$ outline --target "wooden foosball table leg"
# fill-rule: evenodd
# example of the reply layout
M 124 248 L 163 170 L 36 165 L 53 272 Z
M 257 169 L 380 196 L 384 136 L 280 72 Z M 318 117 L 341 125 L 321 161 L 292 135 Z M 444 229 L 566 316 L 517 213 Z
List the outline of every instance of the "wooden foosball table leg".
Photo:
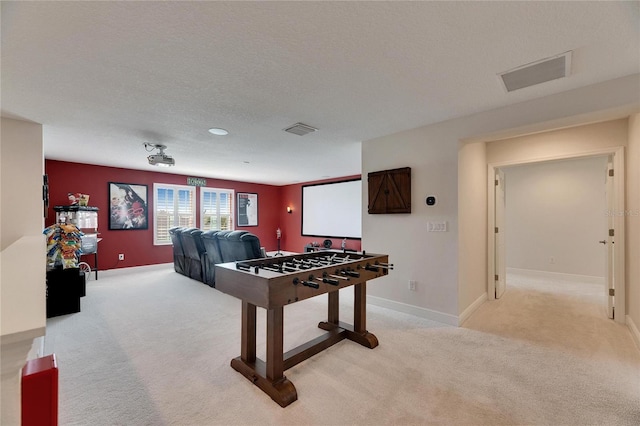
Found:
M 247 302 L 242 301 L 242 319 L 241 342 L 241 359 L 246 362 L 250 363 L 254 363 L 256 359 L 256 306 Z
M 242 374 L 271 397 L 275 402 L 284 407 L 297 400 L 297 392 L 294 386 L 284 375 L 283 336 L 283 307 L 267 310 L 267 344 L 266 363 L 256 358 L 256 306 L 243 301 L 242 308 L 242 323 L 241 356 L 233 359 L 230 366 Z
M 356 284 L 354 287 L 354 332 L 359 333 L 366 332 L 366 282 L 361 284 Z
M 333 324 L 338 325 L 339 321 L 339 291 L 328 292 L 328 317 L 327 322 Z
M 354 315 L 353 334 L 347 337 L 348 338 L 368 348 L 374 348 L 378 346 L 378 340 L 375 335 L 368 332 L 366 328 L 366 282 L 362 282 L 362 283 L 354 285 Z
M 366 326 L 366 282 L 354 285 L 354 290 L 355 294 L 354 301 L 354 324 L 352 325 L 339 321 L 339 297 L 337 291 L 328 293 L 329 298 L 328 303 L 328 320 L 319 323 L 318 327 L 326 331 L 339 330 L 344 334 L 344 338 L 351 340 L 368 348 L 374 348 L 378 346 L 378 341 L 375 335 L 367 331 Z
M 268 380 L 276 381 L 284 377 L 283 350 L 283 307 L 267 310 L 267 326 L 266 343 L 267 347 L 266 360 L 266 375 Z

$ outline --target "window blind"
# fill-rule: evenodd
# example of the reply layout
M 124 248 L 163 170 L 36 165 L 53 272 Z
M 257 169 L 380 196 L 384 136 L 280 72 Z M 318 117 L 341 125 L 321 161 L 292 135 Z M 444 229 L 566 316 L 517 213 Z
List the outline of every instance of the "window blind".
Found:
M 167 244 L 171 244 L 169 229 L 174 226 L 191 227 L 195 227 L 195 188 L 186 186 L 162 184 L 154 184 L 154 244 L 158 245 Z
M 201 186 L 201 205 L 200 209 L 201 217 L 201 229 L 206 230 L 233 230 L 233 206 L 232 202 L 233 198 L 233 190 L 225 189 L 205 188 Z

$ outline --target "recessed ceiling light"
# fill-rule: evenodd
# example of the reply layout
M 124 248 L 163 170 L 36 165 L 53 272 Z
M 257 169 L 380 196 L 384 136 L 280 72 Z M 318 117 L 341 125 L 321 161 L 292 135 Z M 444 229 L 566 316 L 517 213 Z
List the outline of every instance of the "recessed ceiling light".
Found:
M 227 130 L 220 128 L 210 128 L 208 131 L 212 134 L 220 136 L 223 136 L 228 135 L 229 132 Z

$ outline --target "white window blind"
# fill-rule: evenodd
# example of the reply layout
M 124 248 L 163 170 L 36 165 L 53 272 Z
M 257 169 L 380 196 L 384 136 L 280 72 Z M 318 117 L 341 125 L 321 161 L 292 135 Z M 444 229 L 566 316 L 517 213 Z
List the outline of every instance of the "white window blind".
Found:
M 234 230 L 233 219 L 233 204 L 234 194 L 233 190 L 200 187 L 200 214 L 201 222 L 200 227 L 203 231 L 208 230 Z
M 195 227 L 195 188 L 190 186 L 159 184 L 155 183 L 154 188 L 154 244 L 158 245 L 171 244 L 169 229 L 174 226 L 191 227 Z

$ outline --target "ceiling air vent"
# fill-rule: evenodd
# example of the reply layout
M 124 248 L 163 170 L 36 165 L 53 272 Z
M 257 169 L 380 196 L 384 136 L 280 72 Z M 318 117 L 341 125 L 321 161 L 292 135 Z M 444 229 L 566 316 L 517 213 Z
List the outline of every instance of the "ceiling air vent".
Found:
M 571 50 L 560 55 L 548 58 L 516 68 L 499 74 L 502 82 L 507 92 L 511 92 L 520 89 L 553 80 L 569 76 L 570 75 L 571 61 Z
M 285 129 L 284 130 L 284 131 L 301 136 L 317 131 L 318 129 L 315 128 L 311 126 L 301 123 L 297 123 Z

